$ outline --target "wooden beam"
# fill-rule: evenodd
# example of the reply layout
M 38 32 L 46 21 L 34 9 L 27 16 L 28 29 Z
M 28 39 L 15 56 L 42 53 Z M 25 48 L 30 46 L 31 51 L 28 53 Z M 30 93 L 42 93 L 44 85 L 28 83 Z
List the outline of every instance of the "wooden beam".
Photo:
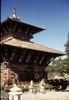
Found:
M 16 54 L 17 49 L 16 48 L 10 53 L 12 53 L 10 59 L 11 62 L 14 58 L 14 57 Z
M 42 64 L 45 57 L 45 55 L 43 54 L 39 62 L 39 64 Z

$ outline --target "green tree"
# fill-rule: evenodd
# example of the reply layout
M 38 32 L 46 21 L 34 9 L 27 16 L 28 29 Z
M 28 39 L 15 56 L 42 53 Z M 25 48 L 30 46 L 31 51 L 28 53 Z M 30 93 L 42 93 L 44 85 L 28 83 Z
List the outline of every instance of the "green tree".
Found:
M 63 59 L 63 67 L 64 73 L 68 73 L 69 75 L 69 59 L 67 58 L 65 59 Z
M 65 50 L 67 58 L 69 59 L 69 33 L 68 31 L 68 36 L 67 41 L 65 45 Z
M 68 31 L 68 36 L 67 41 L 65 45 L 65 47 L 66 59 L 64 60 L 65 62 L 65 66 L 67 70 L 67 73 L 69 73 L 69 33 Z
M 68 62 L 68 59 L 64 58 L 66 59 L 59 58 L 59 59 L 53 61 L 52 64 L 47 67 L 46 70 L 48 72 L 48 76 L 52 78 L 53 77 L 56 75 L 58 75 L 63 76 L 65 72 L 66 73 L 69 73 L 69 67 L 67 66 L 69 66 Z M 67 64 L 68 64 L 68 65 L 67 65 Z
M 63 46 L 65 46 L 65 50 L 66 58 L 63 59 L 59 58 L 58 60 L 54 60 L 51 65 L 49 65 L 46 69 L 47 73 L 48 71 L 49 76 L 51 76 L 51 77 L 57 74 L 58 75 L 63 75 L 63 73 L 68 73 L 69 75 L 69 33 L 68 31 L 68 36 L 66 44 Z

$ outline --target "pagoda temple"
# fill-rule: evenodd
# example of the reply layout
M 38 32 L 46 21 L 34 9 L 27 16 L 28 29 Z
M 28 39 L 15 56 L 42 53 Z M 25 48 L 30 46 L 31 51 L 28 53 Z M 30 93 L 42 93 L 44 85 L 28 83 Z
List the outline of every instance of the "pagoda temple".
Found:
M 11 83 L 18 81 L 16 80 L 21 81 L 28 81 L 32 80 L 36 81 L 36 82 L 41 80 L 43 78 L 47 79 L 47 72 L 45 71 L 46 67 L 50 64 L 52 60 L 59 56 L 62 56 L 63 54 L 63 53 L 57 50 L 55 50 L 51 48 L 35 43 L 30 40 L 33 38 L 33 35 L 44 30 L 43 28 L 28 24 L 28 23 L 21 22 L 19 18 L 18 18 L 16 13 L 16 9 L 15 6 L 13 10 L 12 17 L 10 18 L 8 17 L 7 19 L 2 22 L 1 23 L 1 29 L 0 36 L 1 34 L 0 51 L 0 57 L 1 73 L 1 79 L 3 83 L 8 83 L 6 82 Z

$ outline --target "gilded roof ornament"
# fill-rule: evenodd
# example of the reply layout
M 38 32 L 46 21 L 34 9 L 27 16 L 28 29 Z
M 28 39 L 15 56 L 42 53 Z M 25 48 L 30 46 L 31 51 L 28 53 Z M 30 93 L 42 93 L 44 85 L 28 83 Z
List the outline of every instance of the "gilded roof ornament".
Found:
M 12 13 L 12 17 L 11 18 L 16 20 L 20 20 L 17 15 L 16 12 L 16 7 L 14 5 Z

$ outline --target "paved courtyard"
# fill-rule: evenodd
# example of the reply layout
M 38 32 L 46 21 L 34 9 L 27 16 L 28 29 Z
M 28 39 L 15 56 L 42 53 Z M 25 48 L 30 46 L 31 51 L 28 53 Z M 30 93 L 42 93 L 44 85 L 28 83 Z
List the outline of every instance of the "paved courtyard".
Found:
M 39 92 L 35 93 L 32 93 L 32 94 L 28 92 L 26 92 L 22 93 L 22 100 L 69 100 L 69 86 L 67 89 L 63 91 L 59 91 L 51 90 L 52 91 L 47 90 L 45 94 Z M 1 90 L 2 94 L 1 92 L 1 98 L 2 96 L 1 100 L 8 100 L 8 94 L 6 92 L 2 91 Z M 2 99 L 3 98 L 5 99 Z
M 60 91 L 57 92 L 52 90 L 53 91 L 48 91 L 44 94 L 40 93 L 34 94 L 27 93 L 23 93 L 22 97 L 23 99 L 21 100 L 69 100 L 69 91 L 62 91 L 58 92 Z

